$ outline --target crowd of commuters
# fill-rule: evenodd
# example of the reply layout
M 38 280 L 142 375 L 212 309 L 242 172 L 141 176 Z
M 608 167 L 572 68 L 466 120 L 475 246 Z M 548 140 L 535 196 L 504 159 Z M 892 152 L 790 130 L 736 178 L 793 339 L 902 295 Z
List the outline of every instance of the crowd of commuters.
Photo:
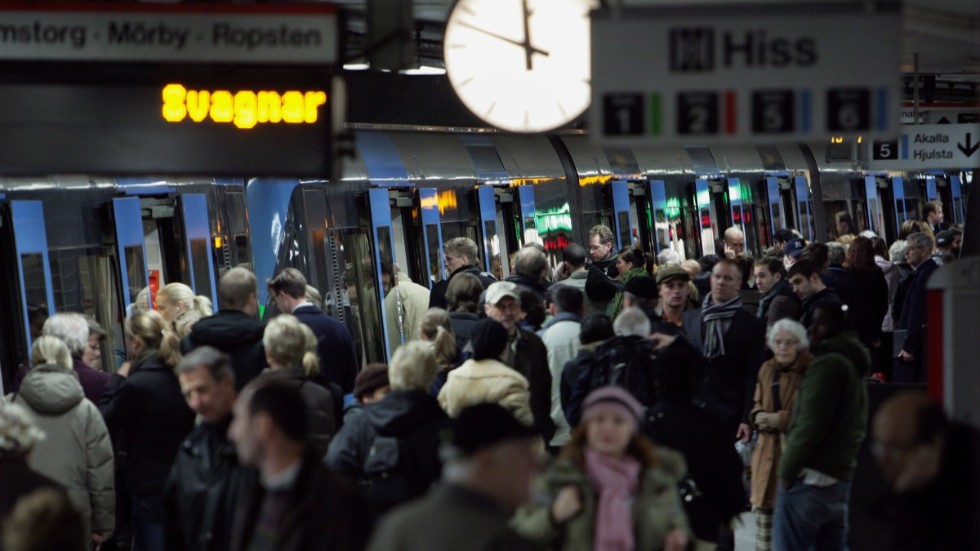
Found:
M 724 255 L 686 262 L 670 248 L 654 256 L 631 245 L 617 251 L 609 227 L 592 227 L 586 246 L 569 243 L 554 271 L 542 246 L 528 244 L 514 255 L 512 274 L 500 281 L 477 268 L 478 246 L 464 236 L 445 242 L 446 280 L 429 287 L 412 282 L 393 265 L 381 268 L 391 363 L 362 366 L 350 330 L 323 311 L 301 272 L 288 267 L 266 283 L 276 315 L 260 321 L 256 276 L 243 267 L 229 270 L 219 279 L 218 310 L 184 284 L 171 283 L 158 290 L 155 309 L 133 308 L 124 323 L 127 361 L 112 375 L 97 369 L 98 344 L 106 331 L 79 314 L 59 313 L 48 319 L 33 344 L 30 369 L 19 371 L 14 392 L 0 404 L 0 549 L 267 550 L 449 550 L 466 549 L 637 550 L 734 549 L 733 523 L 749 506 L 757 511 L 757 550 L 846 549 L 849 499 L 859 452 L 872 426 L 870 449 L 889 485 L 876 512 L 894 522 L 887 539 L 895 549 L 977 548 L 977 432 L 950 420 L 923 393 L 900 394 L 879 409 L 872 423 L 867 385 L 878 381 L 923 382 L 925 283 L 940 263 L 956 260 L 959 235 L 942 225 L 941 206 L 889 248 L 877 235 L 854 235 L 850 217 L 837 217 L 838 240 L 808 244 L 790 229 L 777 231 L 771 248 L 753 255 L 737 227 L 724 231 Z

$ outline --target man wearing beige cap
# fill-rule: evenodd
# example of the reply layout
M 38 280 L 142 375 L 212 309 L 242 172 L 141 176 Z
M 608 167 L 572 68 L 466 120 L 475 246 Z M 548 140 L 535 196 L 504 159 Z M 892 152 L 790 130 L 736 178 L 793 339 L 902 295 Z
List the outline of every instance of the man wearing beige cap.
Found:
M 656 274 L 656 282 L 659 291 L 660 303 L 658 307 L 659 313 L 664 321 L 680 327 L 682 323 L 682 314 L 688 308 L 690 291 L 690 275 L 678 265 L 668 265 L 659 269 Z
M 508 334 L 508 342 L 501 361 L 522 374 L 528 380 L 530 388 L 530 404 L 534 419 L 534 424 L 546 442 L 550 442 L 555 432 L 555 427 L 551 417 L 551 375 L 548 367 L 547 350 L 542 340 L 535 334 L 518 327 L 518 323 L 523 316 L 520 299 L 520 287 L 512 282 L 504 281 L 491 284 L 486 290 L 484 308 L 486 316 L 502 324 Z

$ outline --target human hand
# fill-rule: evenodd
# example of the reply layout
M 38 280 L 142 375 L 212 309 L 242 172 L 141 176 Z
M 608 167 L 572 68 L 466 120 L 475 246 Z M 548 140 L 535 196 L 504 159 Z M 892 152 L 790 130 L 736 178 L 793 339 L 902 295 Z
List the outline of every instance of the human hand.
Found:
M 116 373 L 123 377 L 128 377 L 129 373 L 131 369 L 131 362 L 127 361 L 126 363 L 125 361 Z
M 682 529 L 674 529 L 667 534 L 665 538 L 664 551 L 682 551 L 688 547 L 688 536 Z
M 569 485 L 562 488 L 551 505 L 551 514 L 554 520 L 559 524 L 563 523 L 577 514 L 581 511 L 583 507 L 580 495 L 578 490 L 574 485 Z
M 914 355 L 904 350 L 899 351 L 898 358 L 903 360 L 904 361 L 909 362 L 914 361 L 915 358 Z
M 769 431 L 778 430 L 779 426 L 779 416 L 778 412 L 759 412 L 754 417 L 754 423 L 758 429 Z
M 92 539 L 94 551 L 100 551 L 101 548 L 105 540 L 105 535 L 98 533 L 92 533 L 91 537 Z
M 751 436 L 752 430 L 749 424 L 744 423 L 740 423 L 736 434 L 736 438 L 741 440 L 746 443 L 748 442 Z
M 736 253 L 726 242 L 724 245 L 724 254 L 727 258 L 732 259 L 736 258 Z
M 654 333 L 646 337 L 651 341 L 652 341 L 656 350 L 662 350 L 670 346 L 676 340 L 677 336 L 673 336 L 662 333 Z

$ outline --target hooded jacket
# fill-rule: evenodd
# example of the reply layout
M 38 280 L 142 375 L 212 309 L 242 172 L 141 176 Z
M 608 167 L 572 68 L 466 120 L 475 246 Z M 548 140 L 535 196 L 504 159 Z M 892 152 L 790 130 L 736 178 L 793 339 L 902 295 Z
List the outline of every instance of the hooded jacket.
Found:
M 851 481 L 856 465 L 856 456 L 866 433 L 868 410 L 868 395 L 864 380 L 870 373 L 870 354 L 853 332 L 845 332 L 818 343 L 812 350 L 815 357 L 801 380 L 779 468 L 779 479 L 792 482 L 804 468 L 809 468 L 843 481 Z
M 240 390 L 267 366 L 262 340 L 265 327 L 259 320 L 241 311 L 224 309 L 212 316 L 204 318 L 194 324 L 190 334 L 181 341 L 181 352 L 185 355 L 199 346 L 208 345 L 230 355 L 235 375 L 236 390 Z
M 497 403 L 512 413 L 516 419 L 527 426 L 534 426 L 534 417 L 531 410 L 528 379 L 516 370 L 496 360 L 491 359 L 479 360 L 469 359 L 450 373 L 438 396 L 439 403 L 450 417 L 457 417 L 463 409 L 474 404 L 488 402 Z M 545 361 L 543 369 L 548 369 Z
M 33 469 L 64 485 L 72 504 L 82 513 L 88 531 L 106 535 L 114 530 L 115 508 L 113 453 L 108 431 L 97 407 L 86 398 L 76 374 L 59 366 L 46 364 L 31 369 L 24 378 L 14 402 L 28 409 L 37 425 L 48 437 L 36 444 L 29 463 Z

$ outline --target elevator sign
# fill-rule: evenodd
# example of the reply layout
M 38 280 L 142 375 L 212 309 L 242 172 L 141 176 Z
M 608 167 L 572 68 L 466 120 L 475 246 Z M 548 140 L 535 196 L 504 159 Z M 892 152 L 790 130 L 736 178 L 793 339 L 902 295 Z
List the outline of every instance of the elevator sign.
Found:
M 686 140 L 705 142 L 748 139 L 763 142 L 821 139 L 833 136 L 889 136 L 895 133 L 900 102 L 900 15 L 897 3 L 878 3 L 871 12 L 866 4 L 768 4 L 656 7 L 596 10 L 592 17 L 592 86 L 591 135 L 603 143 L 625 145 Z

